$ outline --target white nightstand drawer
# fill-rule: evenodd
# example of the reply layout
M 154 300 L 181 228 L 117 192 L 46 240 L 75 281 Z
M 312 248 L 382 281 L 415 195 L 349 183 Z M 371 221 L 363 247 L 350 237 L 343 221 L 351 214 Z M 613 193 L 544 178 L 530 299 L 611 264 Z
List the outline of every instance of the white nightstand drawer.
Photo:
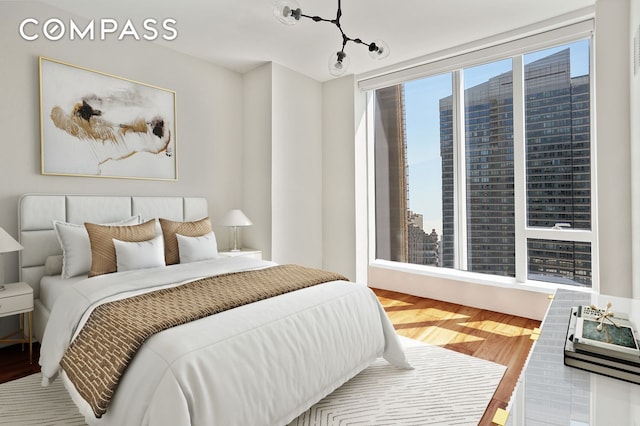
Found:
M 262 258 L 262 251 L 258 250 L 245 248 L 237 251 L 231 251 L 219 252 L 218 255 L 225 257 L 233 257 L 240 256 L 258 259 L 261 260 Z
M 0 316 L 12 315 L 18 313 L 33 310 L 33 299 L 32 294 L 24 294 L 11 297 L 0 298 Z
M 24 282 L 16 282 L 3 285 L 0 291 L 0 317 L 18 314 L 20 315 L 20 328 L 16 331 L 0 339 L 0 343 L 13 344 L 20 343 L 29 345 L 29 363 L 32 364 L 32 338 L 33 316 L 33 288 Z M 17 338 L 11 337 L 17 335 Z
M 21 313 L 28 312 L 33 310 L 33 290 L 29 285 L 23 282 L 4 284 L 4 290 L 0 290 L 0 317 Z

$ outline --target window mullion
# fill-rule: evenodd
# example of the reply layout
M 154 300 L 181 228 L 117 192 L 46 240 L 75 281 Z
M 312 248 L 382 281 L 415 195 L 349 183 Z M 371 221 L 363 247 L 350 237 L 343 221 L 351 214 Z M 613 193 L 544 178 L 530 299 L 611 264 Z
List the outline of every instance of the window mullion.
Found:
M 591 34 L 590 41 L 590 46 L 592 46 L 589 62 L 590 78 L 589 82 L 590 92 L 590 150 L 591 184 L 590 188 L 591 200 L 591 235 L 592 239 L 591 243 L 592 249 L 592 288 L 596 293 L 600 293 L 600 274 L 597 236 L 599 224 L 598 215 L 597 166 L 596 155 L 597 149 L 596 145 L 597 141 L 596 122 L 596 103 L 595 98 L 596 94 L 595 85 L 596 80 L 595 75 L 596 71 L 595 66 L 595 42 L 593 34 Z
M 369 241 L 377 241 L 376 214 L 375 185 L 364 185 L 367 189 L 366 194 L 359 194 L 366 198 L 366 202 L 361 203 L 367 205 L 367 220 L 363 223 L 367 224 L 366 234 L 368 237 Z M 365 155 L 365 160 L 366 164 L 362 168 L 367 175 L 367 182 L 375 182 L 375 153 L 374 138 L 367 136 L 367 141 Z M 374 135 L 375 105 L 375 90 L 367 93 L 366 107 L 366 135 Z M 369 260 L 376 259 L 376 244 L 368 244 L 368 252 L 367 257 L 357 258 L 356 273 L 359 276 L 366 277 L 368 264 Z M 356 232 L 365 230 L 359 227 L 356 220 Z M 356 203 L 356 210 L 362 204 Z M 364 215 L 358 215 L 358 219 L 364 218 Z M 358 162 L 357 165 L 362 164 Z
M 466 211 L 465 140 L 464 90 L 463 74 L 461 70 L 456 70 L 452 72 L 453 114 L 453 120 L 454 126 L 453 130 L 454 184 L 454 202 L 455 220 L 454 218 L 455 251 L 454 268 L 461 270 L 467 270 L 467 228 Z
M 513 134 L 514 188 L 515 262 L 515 277 L 517 282 L 527 282 L 528 268 L 527 240 L 525 236 L 527 210 L 526 189 L 526 153 L 524 75 L 524 67 L 522 54 L 512 58 L 513 86 Z

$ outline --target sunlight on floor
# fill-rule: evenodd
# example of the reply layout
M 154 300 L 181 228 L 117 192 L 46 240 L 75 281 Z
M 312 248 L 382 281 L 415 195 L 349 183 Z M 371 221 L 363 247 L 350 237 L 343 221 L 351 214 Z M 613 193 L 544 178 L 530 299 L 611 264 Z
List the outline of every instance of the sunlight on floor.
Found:
M 486 340 L 482 337 L 463 333 L 463 332 L 451 330 L 437 326 L 435 327 L 430 327 L 417 329 L 410 329 L 412 328 L 398 330 L 398 334 L 418 340 L 426 342 L 433 345 L 442 346 L 454 343 L 465 343 L 476 342 Z
M 532 330 L 527 328 L 504 324 L 493 321 L 474 321 L 472 322 L 459 323 L 462 326 L 473 328 L 479 330 L 489 330 L 493 333 L 508 337 L 513 337 L 530 335 L 532 332 Z
M 381 296 L 377 296 L 378 299 L 383 307 L 387 307 L 408 306 L 412 306 L 412 303 L 405 302 L 393 299 L 388 298 Z
M 423 308 L 419 309 L 403 309 L 400 311 L 395 311 L 392 313 L 398 317 L 396 318 L 402 318 L 400 323 L 424 321 L 436 320 L 440 321 L 445 320 L 461 320 L 469 318 L 468 315 L 456 313 L 450 311 L 442 310 L 435 308 Z M 401 311 L 401 317 L 398 315 Z

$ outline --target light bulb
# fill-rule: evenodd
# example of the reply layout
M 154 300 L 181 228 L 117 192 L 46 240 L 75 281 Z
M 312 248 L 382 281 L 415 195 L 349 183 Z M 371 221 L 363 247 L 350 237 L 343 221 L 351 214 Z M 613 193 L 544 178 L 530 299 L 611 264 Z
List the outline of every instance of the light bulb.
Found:
M 343 51 L 339 51 L 341 52 L 332 53 L 329 58 L 329 70 L 331 75 L 335 76 L 339 76 L 343 75 L 346 71 L 350 63 L 350 58 Z
M 377 40 L 370 44 L 369 51 L 369 55 L 374 59 L 380 60 L 385 58 L 389 55 L 390 51 L 388 46 L 383 40 Z
M 296 24 L 299 20 L 301 15 L 301 10 L 296 0 L 279 0 L 274 3 L 273 10 L 274 16 L 282 23 L 288 25 L 292 25 Z

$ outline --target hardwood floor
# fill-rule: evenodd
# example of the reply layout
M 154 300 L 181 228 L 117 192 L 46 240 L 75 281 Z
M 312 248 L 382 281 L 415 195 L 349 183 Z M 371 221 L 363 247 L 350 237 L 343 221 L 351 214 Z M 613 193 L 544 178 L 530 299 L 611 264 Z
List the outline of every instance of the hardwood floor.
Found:
M 40 367 L 38 363 L 40 343 L 33 343 L 33 363 L 29 365 L 29 354 L 27 344 L 22 350 L 22 344 L 16 344 L 6 347 L 0 348 L 0 383 L 2 383 L 23 377 L 40 371 Z
M 533 329 L 540 326 L 540 321 L 429 299 L 383 290 L 373 289 L 399 334 L 414 339 L 507 366 L 507 370 L 479 425 L 491 425 L 497 408 L 506 408 L 532 344 L 530 337 Z
M 411 338 L 507 366 L 507 371 L 481 421 L 480 425 L 490 425 L 497 408 L 506 408 L 532 343 L 529 337 L 533 329 L 540 326 L 540 322 L 533 320 L 475 308 L 383 290 L 373 289 L 399 334 Z M 33 364 L 28 364 L 28 348 L 22 351 L 21 344 L 0 348 L 0 383 L 12 380 L 38 372 L 39 344 L 35 343 L 33 349 Z

